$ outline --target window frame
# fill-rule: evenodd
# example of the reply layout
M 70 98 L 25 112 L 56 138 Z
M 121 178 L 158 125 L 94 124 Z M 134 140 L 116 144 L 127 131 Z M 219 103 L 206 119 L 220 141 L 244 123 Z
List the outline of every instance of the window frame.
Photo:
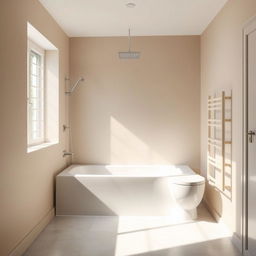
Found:
M 45 50 L 39 46 L 34 42 L 30 40 L 28 40 L 27 57 L 28 62 L 27 69 L 27 75 L 28 79 L 27 84 L 27 143 L 28 147 L 35 146 L 46 143 L 46 127 L 45 120 L 46 122 L 45 113 L 45 108 L 46 104 L 45 100 Z M 34 53 L 40 56 L 40 62 L 41 60 L 40 67 L 40 104 L 39 108 L 40 114 L 40 128 L 41 134 L 40 138 L 36 139 L 32 139 L 32 125 L 31 118 L 32 114 L 31 107 L 31 102 L 30 104 L 31 96 L 30 94 L 31 90 L 31 52 L 35 52 Z

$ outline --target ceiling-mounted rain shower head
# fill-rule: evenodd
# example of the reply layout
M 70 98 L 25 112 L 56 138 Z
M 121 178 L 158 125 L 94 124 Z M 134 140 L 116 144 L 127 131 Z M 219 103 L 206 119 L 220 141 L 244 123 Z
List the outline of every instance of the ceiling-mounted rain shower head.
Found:
M 122 59 L 139 59 L 140 57 L 140 52 L 132 51 L 131 50 L 131 41 L 130 30 L 129 28 L 129 33 L 128 37 L 129 43 L 129 47 L 128 51 L 124 52 L 119 52 L 119 58 Z
M 126 52 L 119 52 L 119 58 L 122 59 L 139 59 L 140 57 L 140 52 L 135 52 L 130 51 Z

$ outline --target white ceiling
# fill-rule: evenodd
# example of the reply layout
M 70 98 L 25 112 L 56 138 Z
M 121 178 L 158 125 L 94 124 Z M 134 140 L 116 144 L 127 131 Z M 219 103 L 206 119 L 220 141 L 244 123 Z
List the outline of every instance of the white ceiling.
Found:
M 95 36 L 122 36 L 127 35 L 129 26 L 131 29 L 131 34 L 140 36 L 145 35 L 198 35 L 202 33 L 207 26 L 228 0 L 39 0 L 67 34 L 69 37 Z M 137 3 L 135 8 L 127 8 L 126 5 L 129 2 Z

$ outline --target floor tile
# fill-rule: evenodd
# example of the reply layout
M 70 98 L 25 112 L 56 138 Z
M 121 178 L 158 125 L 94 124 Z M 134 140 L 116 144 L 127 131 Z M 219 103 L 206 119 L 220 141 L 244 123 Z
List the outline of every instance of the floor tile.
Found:
M 190 221 L 180 224 L 173 224 L 168 217 L 148 216 L 57 216 L 53 220 L 38 237 L 24 255 L 25 256 L 128 256 L 183 256 L 187 255 L 192 256 L 239 256 L 239 253 L 230 240 L 230 233 L 223 224 L 216 223 L 206 209 L 200 205 L 198 212 L 198 219 L 195 221 Z

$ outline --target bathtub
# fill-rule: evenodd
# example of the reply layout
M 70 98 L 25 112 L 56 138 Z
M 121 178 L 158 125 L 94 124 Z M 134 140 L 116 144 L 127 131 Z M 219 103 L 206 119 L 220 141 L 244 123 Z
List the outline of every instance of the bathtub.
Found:
M 175 202 L 170 187 L 173 180 L 180 176 L 194 175 L 195 173 L 187 166 L 172 166 L 120 165 L 72 165 L 56 176 L 56 215 L 100 215 L 133 216 L 147 215 L 148 216 L 171 216 L 182 219 L 187 218 Z

